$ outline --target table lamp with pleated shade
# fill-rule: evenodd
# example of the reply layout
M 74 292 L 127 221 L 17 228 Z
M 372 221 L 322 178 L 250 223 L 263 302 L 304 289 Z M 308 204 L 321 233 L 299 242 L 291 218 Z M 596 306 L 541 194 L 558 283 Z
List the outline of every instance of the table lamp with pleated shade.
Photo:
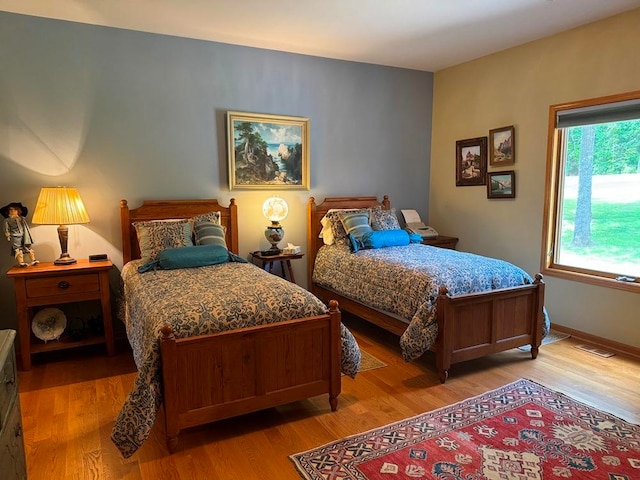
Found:
M 73 224 L 81 224 L 88 223 L 90 220 L 81 198 L 76 188 L 68 187 L 43 187 L 40 192 L 34 212 L 32 220 L 33 224 L 54 225 L 58 225 L 58 234 L 61 250 L 61 256 L 53 263 L 57 265 L 67 265 L 76 263 L 76 260 L 69 255 L 68 250 L 68 225 Z

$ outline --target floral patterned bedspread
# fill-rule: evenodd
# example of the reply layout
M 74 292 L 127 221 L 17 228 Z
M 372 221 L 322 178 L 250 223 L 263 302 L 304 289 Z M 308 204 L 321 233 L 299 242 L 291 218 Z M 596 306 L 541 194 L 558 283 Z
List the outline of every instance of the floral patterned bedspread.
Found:
M 167 323 L 172 327 L 177 338 L 219 332 L 243 327 L 317 315 L 325 313 L 329 310 L 319 299 L 306 290 L 288 281 L 268 273 L 252 264 L 231 262 L 218 265 L 176 270 L 156 270 L 141 274 L 137 270 L 140 260 L 126 263 L 121 274 L 124 283 L 125 319 L 128 337 L 138 370 L 133 389 L 128 396 L 113 427 L 111 438 L 124 457 L 129 457 L 140 447 L 149 435 L 162 400 L 160 360 L 160 328 Z M 353 377 L 357 373 L 360 363 L 360 350 L 351 332 L 341 325 L 342 353 L 341 365 L 343 373 Z
M 436 340 L 438 331 L 435 309 L 439 287 L 444 284 L 452 295 L 472 293 L 533 283 L 532 277 L 520 268 L 506 261 L 453 250 L 419 244 L 362 250 L 352 254 L 348 246 L 338 245 L 325 245 L 318 251 L 313 274 L 313 282 L 380 311 L 386 312 L 407 322 L 408 327 L 399 339 L 404 360 L 409 361 L 416 359 L 433 346 Z M 547 334 L 550 324 L 545 310 L 545 326 L 543 334 Z

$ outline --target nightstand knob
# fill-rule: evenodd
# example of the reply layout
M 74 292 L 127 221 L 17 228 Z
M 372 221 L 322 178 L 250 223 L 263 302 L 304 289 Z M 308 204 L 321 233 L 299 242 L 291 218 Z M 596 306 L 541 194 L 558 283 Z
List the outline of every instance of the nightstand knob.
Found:
M 70 286 L 69 282 L 65 281 L 60 281 L 58 284 L 58 288 L 62 289 L 66 289 L 70 287 Z

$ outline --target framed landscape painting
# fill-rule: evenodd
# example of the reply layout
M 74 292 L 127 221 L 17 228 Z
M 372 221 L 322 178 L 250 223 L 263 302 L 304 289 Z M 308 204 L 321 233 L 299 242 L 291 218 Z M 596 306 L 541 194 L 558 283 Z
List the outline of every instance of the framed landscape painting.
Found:
M 515 172 L 513 171 L 503 171 L 499 172 L 489 172 L 487 182 L 487 198 L 515 198 L 516 193 Z
M 456 186 L 485 185 L 486 181 L 487 161 L 487 137 L 476 138 L 456 141 Z
M 495 166 L 495 167 L 511 165 L 515 164 L 515 130 L 513 126 L 509 126 L 490 130 L 489 139 L 489 145 L 490 149 L 489 162 L 490 166 Z
M 275 189 L 279 190 L 292 189 L 309 189 L 309 118 L 229 111 L 227 115 L 227 140 L 229 179 L 230 190 L 251 189 Z

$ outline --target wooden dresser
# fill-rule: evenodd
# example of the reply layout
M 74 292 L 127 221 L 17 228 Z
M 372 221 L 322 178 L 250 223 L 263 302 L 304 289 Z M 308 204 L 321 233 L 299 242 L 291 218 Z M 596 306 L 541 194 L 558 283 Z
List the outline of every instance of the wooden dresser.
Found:
M 14 330 L 0 330 L 0 468 L 0 478 L 8 480 L 27 479 L 21 415 L 18 391 L 14 342 L 16 334 Z

